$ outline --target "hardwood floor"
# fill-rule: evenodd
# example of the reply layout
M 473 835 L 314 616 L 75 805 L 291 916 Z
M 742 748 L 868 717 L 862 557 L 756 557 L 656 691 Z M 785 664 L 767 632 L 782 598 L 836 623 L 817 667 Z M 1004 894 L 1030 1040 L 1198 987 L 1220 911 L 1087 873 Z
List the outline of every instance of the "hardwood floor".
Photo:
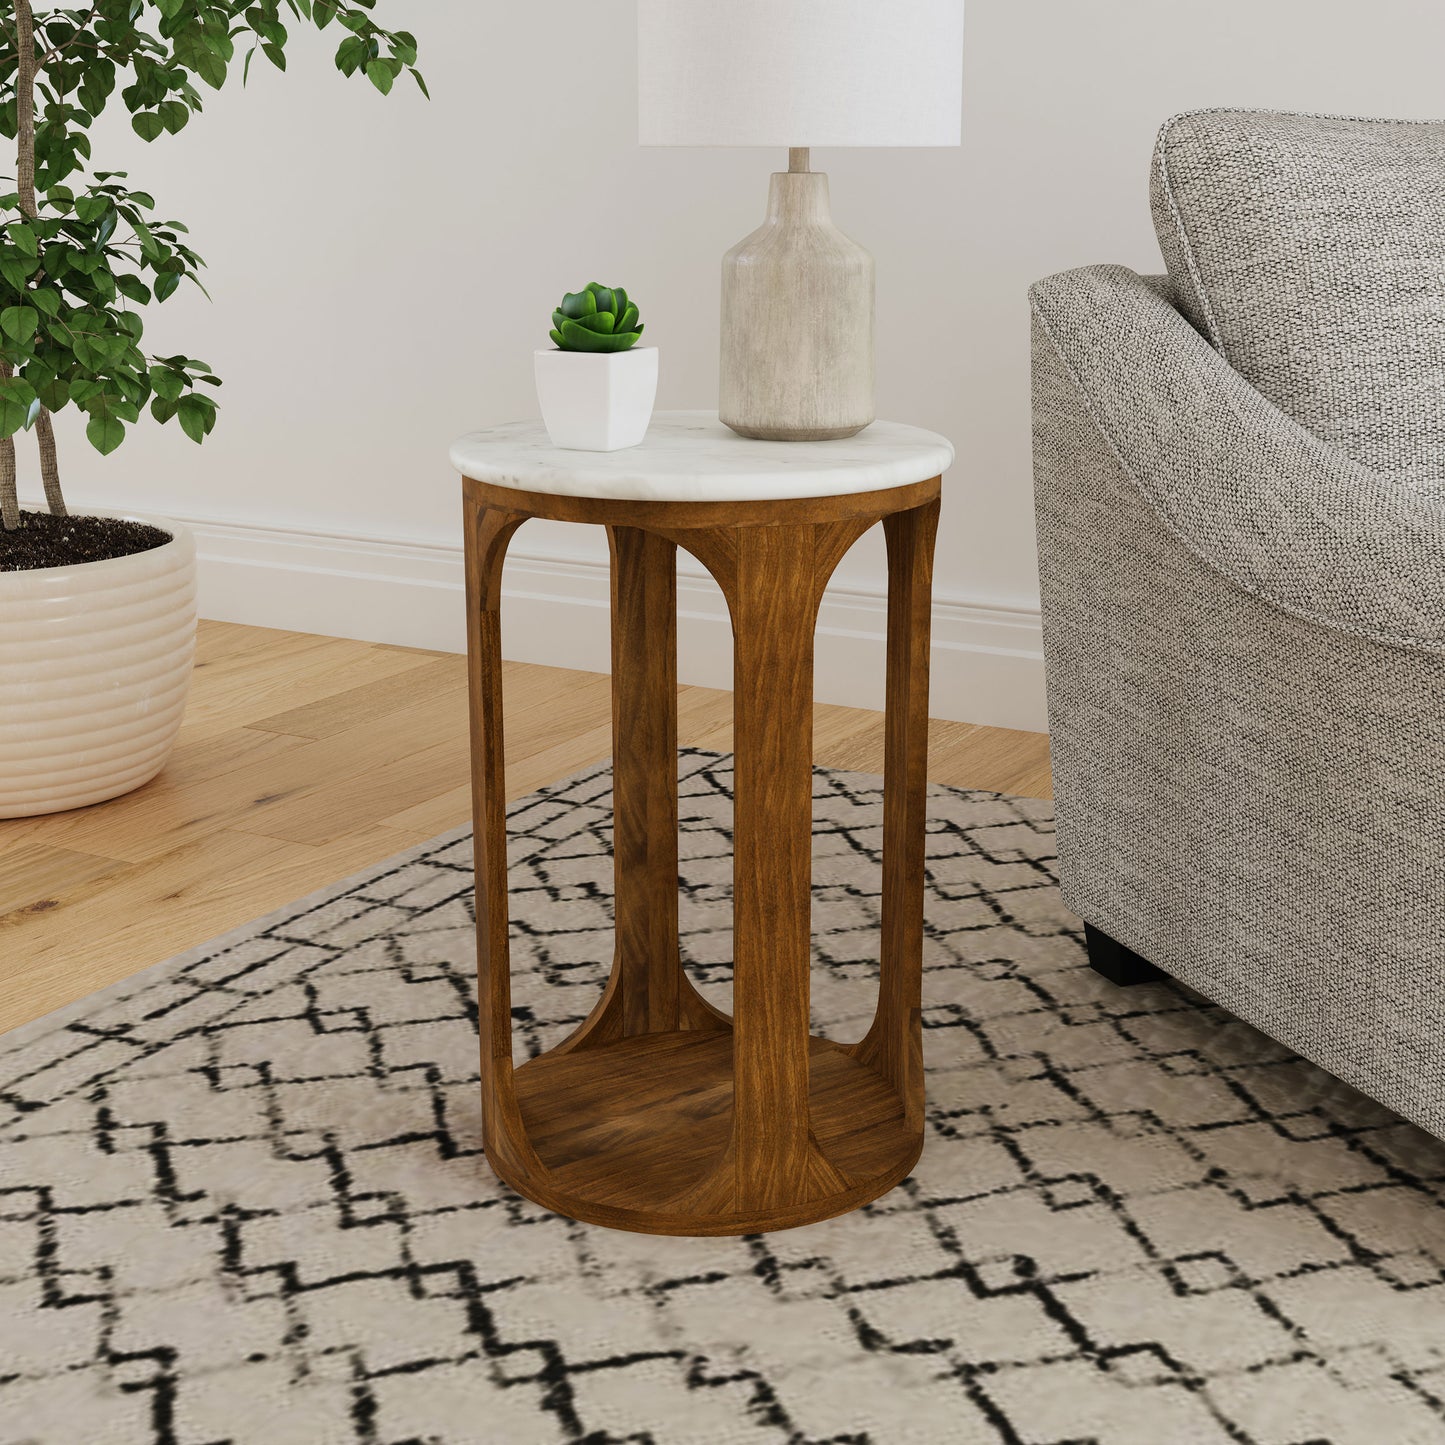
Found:
M 179 744 L 164 774 L 136 793 L 92 807 L 33 819 L 0 820 L 0 1031 L 12 1028 L 469 819 L 466 665 L 462 656 L 203 621 L 193 690 Z M 505 667 L 507 794 L 515 798 L 611 754 L 611 714 L 608 676 L 509 662 Z M 1033 797 L 1051 796 L 1047 736 L 934 720 L 930 725 L 930 780 Z M 872 772 L 883 768 L 882 714 L 819 704 L 814 713 L 816 759 L 822 765 Z M 724 751 L 731 747 L 731 693 L 686 685 L 679 690 L 679 741 Z

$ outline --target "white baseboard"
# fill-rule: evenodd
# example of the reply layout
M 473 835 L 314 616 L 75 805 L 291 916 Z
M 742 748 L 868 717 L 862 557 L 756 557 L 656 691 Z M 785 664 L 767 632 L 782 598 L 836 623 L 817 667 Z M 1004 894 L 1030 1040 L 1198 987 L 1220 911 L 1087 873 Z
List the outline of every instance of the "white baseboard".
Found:
M 458 652 L 465 650 L 464 579 L 461 549 L 182 518 L 196 533 L 200 560 L 200 611 L 207 618 Z M 933 610 L 931 716 L 1042 732 L 1046 725 L 1040 617 L 1035 610 L 1000 608 L 939 596 Z M 606 565 L 512 550 L 504 571 L 504 655 L 510 659 L 597 671 L 609 666 L 609 585 Z M 887 600 L 882 592 L 829 588 L 821 608 L 816 650 L 816 695 L 824 702 L 876 708 L 882 706 Z M 731 687 L 731 633 L 722 594 L 706 576 L 679 576 L 679 676 L 684 683 Z

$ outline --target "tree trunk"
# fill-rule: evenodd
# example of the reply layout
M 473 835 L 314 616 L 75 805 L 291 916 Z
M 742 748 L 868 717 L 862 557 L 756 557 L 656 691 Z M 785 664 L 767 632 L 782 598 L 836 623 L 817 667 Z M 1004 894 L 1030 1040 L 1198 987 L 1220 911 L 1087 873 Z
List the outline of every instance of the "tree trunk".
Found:
M 0 438 L 0 527 L 6 530 L 14 530 L 19 526 L 20 516 L 17 489 L 17 470 L 14 437 Z M 14 373 L 8 362 L 0 360 L 0 377 L 9 378 Z
M 56 446 L 50 412 L 42 406 L 39 412 L 35 424 L 44 491 L 50 514 L 57 516 L 67 516 L 68 511 L 60 486 Z
M 16 178 L 19 208 L 24 217 L 34 220 L 38 213 L 35 185 L 35 92 L 37 69 L 33 15 L 30 0 L 15 0 L 17 63 L 16 85 L 17 105 L 17 155 Z M 43 484 L 50 511 L 56 515 L 67 515 L 60 484 L 54 435 L 48 411 L 42 408 L 35 423 L 40 454 Z M 0 519 L 6 527 L 18 526 L 18 503 L 11 504 L 17 487 L 14 437 L 0 441 Z M 7 365 L 2 373 L 7 377 L 13 374 Z
M 15 0 L 17 59 L 16 91 L 17 101 L 17 164 L 16 177 L 20 211 L 27 217 L 33 219 L 37 213 L 35 189 L 35 88 L 37 67 L 35 50 L 33 18 L 30 0 Z

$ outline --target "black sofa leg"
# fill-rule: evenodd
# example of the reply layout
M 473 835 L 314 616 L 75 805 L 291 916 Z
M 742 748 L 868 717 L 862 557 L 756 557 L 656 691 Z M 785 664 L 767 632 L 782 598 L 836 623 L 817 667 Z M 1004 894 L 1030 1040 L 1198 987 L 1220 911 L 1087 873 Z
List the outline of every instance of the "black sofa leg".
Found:
M 1163 971 L 1092 925 L 1085 923 L 1085 934 L 1089 965 L 1097 972 L 1117 986 L 1130 986 L 1150 982 L 1166 977 Z

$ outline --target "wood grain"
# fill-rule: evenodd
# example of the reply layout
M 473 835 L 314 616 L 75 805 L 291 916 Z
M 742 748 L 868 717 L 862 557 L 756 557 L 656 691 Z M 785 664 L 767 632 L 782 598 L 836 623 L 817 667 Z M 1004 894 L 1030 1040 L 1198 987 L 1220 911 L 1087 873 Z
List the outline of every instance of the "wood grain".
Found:
M 879 999 L 874 1020 L 853 1053 L 887 1079 L 903 1101 L 906 1129 L 921 1133 L 923 1126 L 923 1086 L 921 965 L 924 887 L 932 560 L 939 512 L 938 501 L 885 519 L 889 574 L 885 746 L 885 777 Z
M 853 518 L 869 518 L 873 523 L 890 514 L 926 504 L 939 494 L 938 480 L 837 496 L 805 497 L 749 502 L 723 501 L 693 501 L 670 503 L 544 493 L 494 485 L 467 478 L 463 482 L 464 494 L 472 504 L 564 521 L 610 526 L 643 527 L 681 541 L 687 532 L 715 533 L 710 541 L 724 545 L 735 530 L 751 526 L 796 523 L 830 524 Z
M 608 528 L 611 558 L 612 648 L 612 724 L 616 948 L 610 980 L 596 1007 L 578 1029 L 556 1049 L 563 1052 L 594 1048 L 619 1038 L 683 1028 L 714 1031 L 731 1022 L 701 997 L 683 972 L 678 935 L 678 848 L 676 546 L 668 538 L 633 527 Z
M 567 1041 L 516 1070 L 512 1063 L 505 854 L 500 578 L 505 542 L 524 518 L 575 510 L 576 499 L 530 496 L 467 484 L 467 559 L 483 1113 L 487 1156 L 500 1177 L 533 1200 L 574 1218 L 652 1233 L 742 1233 L 801 1224 L 849 1209 L 892 1188 L 917 1156 L 922 1144 L 921 965 L 931 562 L 940 487 L 935 478 L 905 511 L 888 501 L 873 518 L 845 498 L 831 516 L 827 499 L 737 507 L 733 523 L 699 527 L 694 504 L 589 502 L 587 513 L 608 526 L 612 557 L 615 949 L 611 978 L 596 1008 Z M 887 530 L 890 573 L 885 788 L 882 980 L 876 1017 L 866 1036 L 851 1049 L 810 1035 L 813 651 L 818 607 L 829 576 L 852 542 L 879 518 Z M 708 566 L 726 596 L 734 634 L 734 915 L 733 1016 L 729 1021 L 703 1002 L 680 970 L 677 923 L 676 545 L 681 542 Z
M 473 808 L 480 1064 L 484 1147 L 494 1168 L 505 1177 L 533 1174 L 542 1168 L 526 1136 L 513 1086 L 504 735 L 500 615 L 502 566 L 508 542 L 525 516 L 468 503 L 465 508 L 469 694 Z
M 180 741 L 164 774 L 138 792 L 76 813 L 0 821 L 0 1031 L 84 996 L 469 819 L 468 743 L 465 698 L 463 659 L 452 657 L 457 689 L 411 709 L 388 682 L 446 654 L 209 621 L 201 623 L 197 669 Z M 446 741 L 444 766 L 409 773 L 384 819 L 338 830 L 322 842 L 297 845 L 234 832 L 228 822 L 267 793 L 267 759 L 284 757 L 312 740 L 259 729 L 259 723 L 345 693 L 356 722 L 308 755 L 309 780 L 320 817 L 374 768 L 386 768 L 418 751 L 417 728 L 430 748 Z M 606 674 L 505 662 L 506 797 L 517 798 L 610 756 L 612 699 Z M 930 722 L 929 780 L 1047 799 L 1050 788 L 1047 736 L 938 720 Z M 816 762 L 827 766 L 881 774 L 884 766 L 884 717 L 879 712 L 820 704 L 813 708 Z M 680 743 L 729 752 L 733 742 L 733 700 L 729 692 L 684 685 L 677 693 Z
M 812 737 L 813 639 L 816 617 L 815 539 L 819 524 L 783 524 L 738 530 L 738 572 L 726 590 L 735 633 L 734 890 L 734 1095 L 731 1155 L 732 1211 L 759 1219 L 781 1207 L 836 1193 L 846 1185 L 813 1139 L 809 1103 L 809 980 L 811 946 Z
M 546 1175 L 529 1183 L 527 1192 L 547 1207 L 563 1212 L 579 1198 L 587 1199 L 587 1217 L 595 1223 L 642 1232 L 705 1235 L 731 1234 L 812 1222 L 856 1207 L 904 1178 L 918 1158 L 921 1137 L 904 1131 L 898 1099 L 877 1073 L 820 1039 L 811 1040 L 808 1107 L 818 1152 L 834 1162 L 844 1183 L 829 1197 L 776 1206 L 761 1220 L 757 1209 L 697 1212 L 677 1184 L 700 1176 L 727 1150 L 732 1117 L 733 1055 L 727 1033 L 675 1032 L 634 1036 L 597 1053 L 559 1054 L 554 1050 L 528 1062 L 514 1075 L 522 1114 Z M 595 1107 L 579 1111 L 577 1099 L 595 1100 Z

